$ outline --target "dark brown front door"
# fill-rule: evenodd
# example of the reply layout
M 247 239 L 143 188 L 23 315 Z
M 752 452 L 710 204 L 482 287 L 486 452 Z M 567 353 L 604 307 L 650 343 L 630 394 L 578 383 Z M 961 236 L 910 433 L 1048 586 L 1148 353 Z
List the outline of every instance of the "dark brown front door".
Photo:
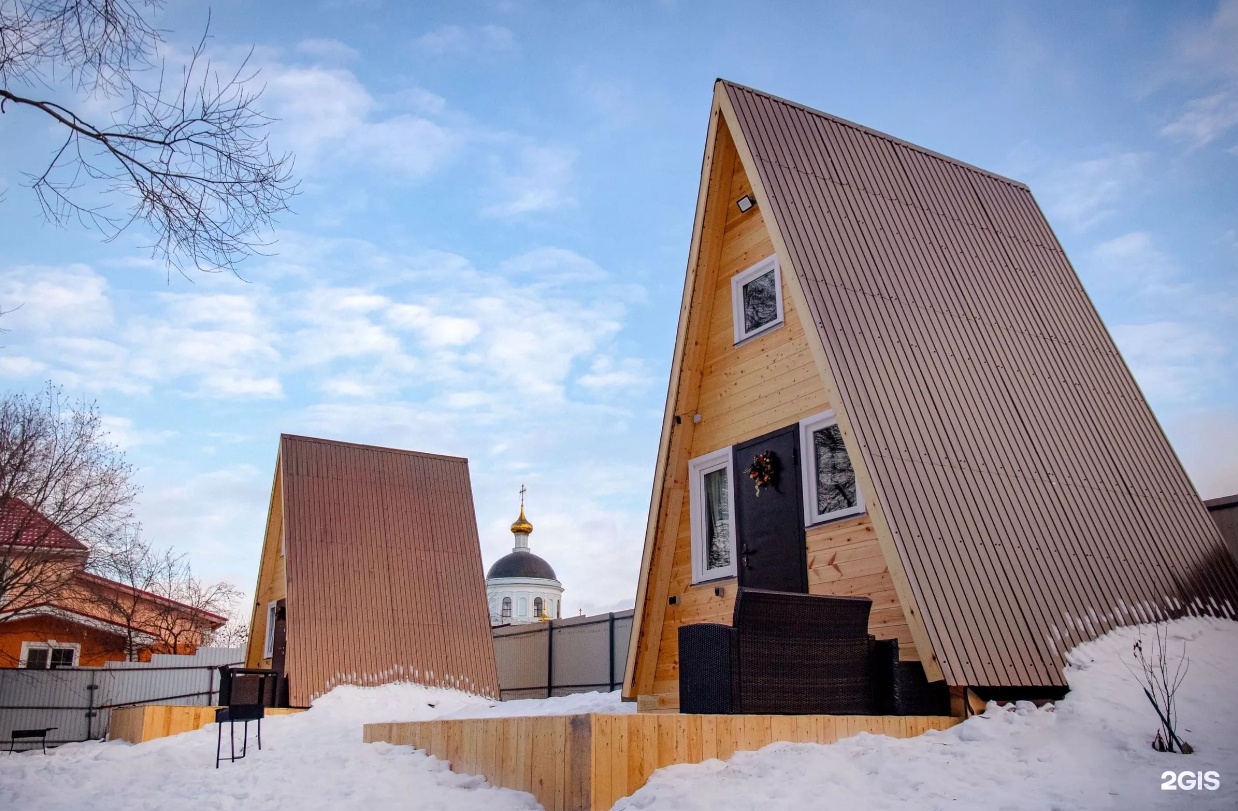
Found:
M 738 577 L 740 586 L 801 593 L 808 592 L 807 571 L 801 488 L 798 426 L 794 425 L 736 446 L 734 452 L 737 534 L 739 556 Z M 748 472 L 757 456 L 768 455 L 774 472 L 774 483 L 760 488 L 759 494 Z

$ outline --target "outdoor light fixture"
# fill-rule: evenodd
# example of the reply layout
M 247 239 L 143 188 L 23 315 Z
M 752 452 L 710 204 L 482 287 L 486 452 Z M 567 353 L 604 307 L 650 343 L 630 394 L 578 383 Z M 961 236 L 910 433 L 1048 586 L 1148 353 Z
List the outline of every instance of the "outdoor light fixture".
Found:
M 737 205 L 741 213 L 746 212 L 756 205 L 755 199 L 750 195 L 745 195 L 737 200 Z

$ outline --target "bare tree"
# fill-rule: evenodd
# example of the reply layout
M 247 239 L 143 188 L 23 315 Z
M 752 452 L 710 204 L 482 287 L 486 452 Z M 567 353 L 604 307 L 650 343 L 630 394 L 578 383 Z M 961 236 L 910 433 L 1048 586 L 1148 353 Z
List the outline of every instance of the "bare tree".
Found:
M 113 535 L 131 519 L 131 505 L 137 493 L 130 466 L 120 451 L 109 443 L 95 404 L 67 399 L 59 388 L 50 385 L 36 394 L 9 394 L 0 399 L 0 617 L 11 617 L 54 600 L 83 563 L 90 546 Z
M 209 639 L 209 644 L 214 647 L 239 649 L 245 650 L 248 644 L 249 632 L 249 618 L 235 614 L 230 615 L 227 623 L 215 631 Z
M 240 591 L 227 581 L 205 583 L 195 576 L 187 556 L 168 554 L 159 559 L 155 580 L 151 590 L 164 600 L 152 604 L 152 612 L 148 620 L 150 629 L 171 653 L 205 644 L 214 634 L 215 617 L 228 617 L 240 596 Z
M 1153 637 L 1146 647 L 1142 636 L 1134 643 L 1132 652 L 1138 666 L 1138 672 L 1132 671 L 1140 681 L 1145 694 L 1158 716 L 1160 726 L 1152 742 L 1152 747 L 1158 751 L 1179 752 L 1189 755 L 1194 751 L 1190 744 L 1180 739 L 1177 733 L 1177 716 L 1176 701 L 1177 693 L 1189 669 L 1189 660 L 1186 656 L 1184 641 L 1181 654 L 1174 659 L 1169 652 L 1169 629 L 1167 624 L 1159 623 L 1153 627 Z
M 0 0 L 0 113 L 18 107 L 40 112 L 59 128 L 63 137 L 44 170 L 27 175 L 48 220 L 62 225 L 75 220 L 112 238 L 137 221 L 154 230 L 153 253 L 172 267 L 235 271 L 239 261 L 266 246 L 264 235 L 296 191 L 291 175 L 291 155 L 273 156 L 264 131 L 270 120 L 256 108 L 260 92 L 253 89 L 254 72 L 244 63 L 234 72 L 219 74 L 204 55 L 205 35 L 179 68 L 168 66 L 161 51 L 162 37 L 147 18 L 162 6 L 159 0 Z M 85 111 L 111 101 L 117 109 L 102 117 Z M 117 199 L 128 203 L 124 210 L 111 205 Z M 56 98 L 71 93 L 73 101 Z
M 90 559 L 90 568 L 100 579 L 88 584 L 77 597 L 123 629 L 123 652 L 127 661 L 138 661 L 142 650 L 148 648 L 155 639 L 149 629 L 151 592 L 161 571 L 162 559 L 141 536 L 140 526 L 127 524 L 96 548 Z

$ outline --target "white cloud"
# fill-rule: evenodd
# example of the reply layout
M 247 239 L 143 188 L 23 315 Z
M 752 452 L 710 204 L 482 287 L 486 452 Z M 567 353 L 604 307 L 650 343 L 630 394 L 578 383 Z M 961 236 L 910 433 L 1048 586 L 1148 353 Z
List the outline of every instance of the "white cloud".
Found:
M 1181 280 L 1181 272 L 1175 261 L 1155 246 L 1149 233 L 1138 231 L 1128 233 L 1102 243 L 1091 251 L 1084 264 L 1086 278 L 1120 291 L 1149 297 L 1188 292 Z
M 109 326 L 113 320 L 113 313 L 107 294 L 107 280 L 85 265 L 70 265 L 61 267 L 21 266 L 0 273 L 0 323 L 6 330 L 25 330 L 62 334 L 80 334 Z
M 1203 325 L 1171 321 L 1158 321 L 1140 324 L 1118 324 L 1111 329 L 1114 339 L 1148 399 L 1167 405 L 1195 402 L 1225 371 L 1228 351 L 1224 342 Z
M 299 172 L 326 173 L 342 164 L 349 166 L 368 164 L 399 173 L 407 178 L 420 179 L 450 161 L 463 136 L 423 116 L 383 108 L 351 71 L 342 68 L 294 67 L 272 64 L 263 69 L 268 84 L 265 99 L 272 115 L 280 120 L 278 134 L 297 155 Z M 417 94 L 409 90 L 399 97 L 426 108 L 434 94 Z
M 1177 119 L 1162 128 L 1161 135 L 1175 140 L 1186 141 L 1194 148 L 1202 147 L 1219 137 L 1238 124 L 1238 93 L 1223 92 L 1188 102 Z M 1238 41 L 1234 45 L 1238 49 Z
M 0 377 L 13 378 L 24 378 L 40 376 L 49 369 L 47 365 L 31 358 L 4 353 L 0 355 Z
M 102 426 L 107 435 L 108 441 L 122 450 L 129 450 L 137 447 L 161 444 L 178 435 L 176 431 L 168 430 L 144 431 L 136 427 L 133 420 L 127 417 L 104 415 L 101 419 Z
M 359 52 L 340 41 L 328 38 L 310 38 L 297 43 L 295 50 L 299 53 L 320 58 L 327 61 L 339 62 L 352 61 L 360 57 Z
M 1035 156 L 1024 156 L 1020 162 L 1031 164 L 1028 173 L 1037 178 L 1031 185 L 1043 199 L 1050 221 L 1056 224 L 1063 224 L 1076 231 L 1084 231 L 1112 215 L 1122 200 L 1136 185 L 1143 175 L 1148 159 L 1148 154 L 1137 152 L 1120 152 L 1100 157 L 1068 162 L 1049 163 Z
M 504 165 L 496 166 L 492 196 L 498 199 L 483 209 L 483 213 L 493 217 L 508 218 L 554 210 L 575 204 L 575 200 L 569 191 L 576 154 L 574 150 L 558 147 L 530 145 L 520 150 L 514 167 Z
M 1222 0 L 1211 17 L 1186 27 L 1177 34 L 1175 62 L 1170 69 L 1170 81 L 1193 87 L 1205 93 L 1185 103 L 1172 121 L 1161 129 L 1161 136 L 1188 143 L 1192 149 L 1202 148 L 1238 125 L 1238 6 L 1238 0 Z
M 509 29 L 495 25 L 488 25 L 472 28 L 467 28 L 457 25 L 446 25 L 421 35 L 414 42 L 414 47 L 425 54 L 433 56 L 492 56 L 515 51 L 516 43 L 514 35 Z
M 621 393 L 626 393 L 636 388 L 646 388 L 653 382 L 642 361 L 636 358 L 629 358 L 617 360 L 609 356 L 602 356 L 595 359 L 589 372 L 579 378 L 579 384 L 590 390 L 599 391 L 611 390 Z
M 1209 409 L 1195 409 L 1176 413 L 1166 421 L 1166 429 L 1185 467 L 1201 495 L 1205 499 L 1238 494 L 1238 455 L 1232 451 L 1238 447 L 1238 415 L 1229 410 Z
M 1222 0 L 1217 6 L 1214 14 L 1207 20 L 1188 26 L 1179 33 L 1177 43 L 1178 57 L 1183 67 L 1203 76 L 1238 77 L 1238 48 L 1234 47 L 1238 39 L 1238 0 Z

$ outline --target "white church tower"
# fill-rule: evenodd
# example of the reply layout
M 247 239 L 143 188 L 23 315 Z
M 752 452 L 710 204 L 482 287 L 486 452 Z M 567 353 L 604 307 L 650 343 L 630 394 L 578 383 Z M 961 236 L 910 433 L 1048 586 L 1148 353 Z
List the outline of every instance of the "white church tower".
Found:
M 511 526 L 514 539 L 513 551 L 496 561 L 487 572 L 486 586 L 492 625 L 517 624 L 553 619 L 561 617 L 561 596 L 564 590 L 553 569 L 545 560 L 529 551 L 529 538 L 534 528 L 525 516 L 524 505 L 525 488 L 522 484 L 520 516 Z

